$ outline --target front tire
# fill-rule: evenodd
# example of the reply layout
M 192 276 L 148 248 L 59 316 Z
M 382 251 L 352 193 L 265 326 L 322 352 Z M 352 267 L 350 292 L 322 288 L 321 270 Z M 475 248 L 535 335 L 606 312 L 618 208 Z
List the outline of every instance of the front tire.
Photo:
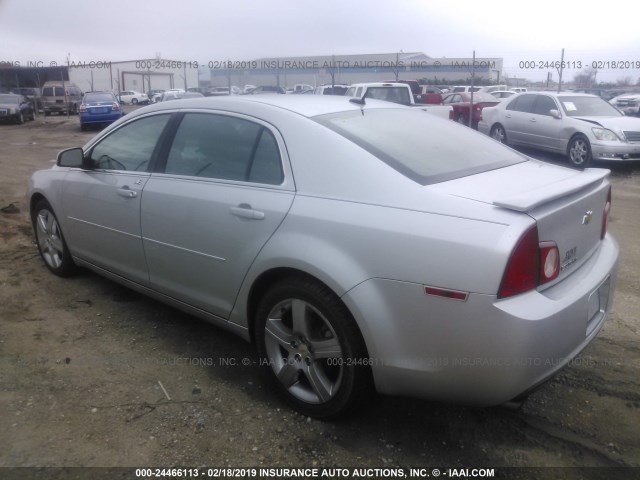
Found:
M 134 98 L 131 100 L 131 104 L 134 105 L 136 105 L 138 103 L 138 99 Z
M 570 162 L 573 166 L 580 168 L 585 168 L 591 165 L 592 161 L 592 154 L 589 140 L 583 135 L 576 135 L 570 140 L 567 151 L 567 155 Z
M 262 364 L 279 392 L 294 409 L 307 416 L 324 419 L 337 418 L 360 406 L 373 393 L 373 383 L 365 345 L 360 332 L 349 311 L 336 295 L 325 286 L 314 280 L 304 277 L 293 277 L 276 283 L 264 296 L 257 309 L 255 325 L 255 337 Z
M 43 199 L 38 202 L 32 212 L 32 223 L 35 234 L 39 252 L 46 266 L 55 274 L 61 277 L 67 277 L 74 273 L 76 267 L 73 261 L 57 219 L 49 203 Z

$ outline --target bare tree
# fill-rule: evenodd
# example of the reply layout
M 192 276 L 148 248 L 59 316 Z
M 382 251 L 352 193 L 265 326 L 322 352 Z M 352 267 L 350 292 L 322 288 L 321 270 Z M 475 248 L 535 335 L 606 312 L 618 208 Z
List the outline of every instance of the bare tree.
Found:
M 577 87 L 585 88 L 589 88 L 594 85 L 597 73 L 596 69 L 589 67 L 584 69 L 581 73 L 574 75 L 574 82 Z
M 632 77 L 630 76 L 626 76 L 624 77 L 620 77 L 616 80 L 616 84 L 619 86 L 628 86 L 632 85 Z

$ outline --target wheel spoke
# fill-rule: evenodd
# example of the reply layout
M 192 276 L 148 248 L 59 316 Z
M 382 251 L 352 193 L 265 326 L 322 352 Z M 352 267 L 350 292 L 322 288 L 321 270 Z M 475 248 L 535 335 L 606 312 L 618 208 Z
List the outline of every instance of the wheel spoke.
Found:
M 293 333 L 301 335 L 305 337 L 309 337 L 309 328 L 307 314 L 307 306 L 306 302 L 298 299 L 294 299 L 291 303 L 291 310 L 293 326 Z
M 341 357 L 342 351 L 339 342 L 337 338 L 332 338 L 325 340 L 319 341 L 315 341 L 311 342 L 314 358 L 318 359 L 337 358 Z
M 42 212 L 38 214 L 37 219 L 37 226 L 40 232 L 41 231 L 45 236 L 47 232 L 47 216 L 45 212 Z
M 291 344 L 294 339 L 294 337 L 292 333 L 288 327 L 286 327 L 280 319 L 273 319 L 269 318 L 267 322 L 265 328 L 265 332 L 282 347 L 291 352 Z
M 286 361 L 281 369 L 277 373 L 277 378 L 287 389 L 293 385 L 298 382 L 300 369 L 289 361 Z
M 309 381 L 314 392 L 319 398 L 323 402 L 330 400 L 332 395 L 333 385 L 328 381 L 321 368 L 322 368 L 317 362 L 313 362 L 304 369 L 304 373 Z
M 56 252 L 61 254 L 63 251 L 63 244 L 61 238 L 57 236 L 52 236 L 50 239 L 51 245 Z

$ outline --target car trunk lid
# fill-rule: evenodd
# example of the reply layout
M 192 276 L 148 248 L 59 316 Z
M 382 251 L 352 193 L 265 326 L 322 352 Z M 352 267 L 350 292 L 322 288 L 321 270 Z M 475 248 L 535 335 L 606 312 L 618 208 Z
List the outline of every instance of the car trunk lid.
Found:
M 589 258 L 601 242 L 603 215 L 610 187 L 606 179 L 609 174 L 609 170 L 597 169 L 575 170 L 535 161 L 530 161 L 473 176 L 442 183 L 437 186 L 447 194 L 493 205 L 498 208 L 525 214 L 536 220 L 540 242 L 556 242 L 559 251 L 561 271 L 558 282 Z M 518 182 L 513 182 L 514 178 L 518 178 Z

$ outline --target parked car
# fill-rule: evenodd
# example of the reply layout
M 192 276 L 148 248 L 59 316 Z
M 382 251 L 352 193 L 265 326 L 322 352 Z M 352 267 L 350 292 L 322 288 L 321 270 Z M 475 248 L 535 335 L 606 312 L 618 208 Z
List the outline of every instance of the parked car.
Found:
M 480 92 L 488 93 L 492 93 L 496 91 L 502 91 L 509 90 L 509 89 L 507 85 L 489 85 L 485 86 L 481 86 L 477 91 Z
M 44 114 L 48 117 L 51 113 L 66 114 L 77 114 L 82 100 L 82 91 L 74 84 L 67 82 L 50 81 L 45 83 L 42 89 L 42 99 Z
M 566 155 L 572 165 L 579 167 L 589 166 L 593 160 L 625 160 L 640 159 L 640 119 L 627 117 L 601 98 L 592 95 L 568 92 L 562 93 L 543 92 L 535 93 L 528 92 L 516 95 L 495 107 L 483 109 L 483 119 L 479 125 L 479 130 L 508 145 L 521 145 Z
M 212 87 L 208 88 L 205 92 L 205 96 L 219 96 L 230 95 L 231 93 L 229 87 L 222 87 L 218 86 L 220 87 Z
M 327 85 L 323 85 L 316 87 L 313 93 L 317 95 L 341 95 L 341 96 L 345 94 L 349 87 L 348 85 L 340 84 L 335 84 L 333 85 L 329 84 Z
M 513 87 L 509 89 L 517 93 L 527 92 L 528 91 L 526 87 Z
M 479 86 L 452 86 L 450 90 L 451 93 L 464 93 L 477 92 L 482 88 Z
M 640 93 L 630 93 L 628 94 L 620 95 L 611 100 L 610 103 L 616 107 L 626 115 L 636 116 L 640 115 Z
M 451 119 L 465 125 L 469 125 L 469 119 L 471 115 L 471 127 L 477 130 L 478 123 L 482 117 L 482 110 L 486 107 L 494 106 L 498 104 L 499 100 L 491 94 L 480 92 L 475 92 L 472 99 L 471 93 L 454 93 L 446 95 L 443 100 L 442 105 L 449 106 L 453 109 L 450 114 Z M 471 102 L 473 99 L 473 105 Z
M 91 92 L 85 93 L 79 109 L 79 117 L 81 130 L 86 130 L 89 125 L 104 125 L 112 123 L 122 117 L 124 114 L 116 97 L 112 92 L 105 91 L 101 92 Z
M 149 98 L 146 93 L 143 93 L 135 91 L 124 91 L 119 94 L 120 103 L 125 104 L 129 103 L 133 105 L 140 104 L 146 104 L 150 102 Z
M 12 121 L 16 123 L 21 124 L 28 120 L 35 120 L 35 115 L 33 105 L 29 99 L 23 95 L 13 94 L 0 94 L 0 121 L 7 122 Z
M 34 111 L 38 111 L 42 109 L 42 103 L 41 90 L 38 88 L 21 87 L 19 88 L 15 88 L 11 90 L 11 93 L 23 95 L 31 101 L 34 107 Z
M 155 89 L 148 92 L 147 91 L 147 95 L 150 100 L 150 103 L 154 103 L 158 101 L 161 97 L 165 90 L 159 89 Z
M 248 84 L 244 86 L 241 93 L 244 94 L 249 94 L 253 89 L 258 88 L 254 85 L 252 85 Z
M 191 91 L 183 92 L 174 92 L 168 91 L 163 94 L 161 101 L 164 102 L 182 99 L 189 98 L 195 98 L 204 97 L 204 95 L 198 92 Z
M 441 104 L 444 97 L 445 92 L 438 87 L 431 86 L 425 85 L 421 85 L 420 91 L 422 103 L 429 104 Z
M 498 91 L 493 91 L 492 90 L 491 95 L 495 97 L 500 101 L 501 101 L 512 96 L 517 93 L 517 92 L 509 90 L 496 90 Z
M 563 368 L 598 335 L 612 306 L 619 247 L 606 231 L 612 196 L 607 169 L 576 170 L 533 160 L 471 130 L 411 108 L 369 99 L 363 104 L 335 96 L 272 95 L 188 99 L 138 109 L 108 127 L 83 147 L 61 151 L 54 167 L 33 173 L 26 193 L 38 248 L 48 270 L 65 277 L 80 265 L 230 330 L 257 345 L 260 366 L 286 400 L 304 415 L 331 419 L 370 402 L 372 391 L 483 406 L 519 399 Z
M 262 85 L 255 88 L 247 92 L 252 95 L 275 94 L 285 94 L 286 92 L 284 88 L 279 86 L 269 85 Z
M 446 119 L 450 118 L 451 106 L 433 105 L 427 105 L 420 103 L 416 103 L 413 96 L 409 85 L 405 83 L 375 82 L 368 83 L 352 84 L 345 93 L 345 96 L 366 101 L 365 99 L 376 99 L 413 107 L 422 109 L 422 110 Z

